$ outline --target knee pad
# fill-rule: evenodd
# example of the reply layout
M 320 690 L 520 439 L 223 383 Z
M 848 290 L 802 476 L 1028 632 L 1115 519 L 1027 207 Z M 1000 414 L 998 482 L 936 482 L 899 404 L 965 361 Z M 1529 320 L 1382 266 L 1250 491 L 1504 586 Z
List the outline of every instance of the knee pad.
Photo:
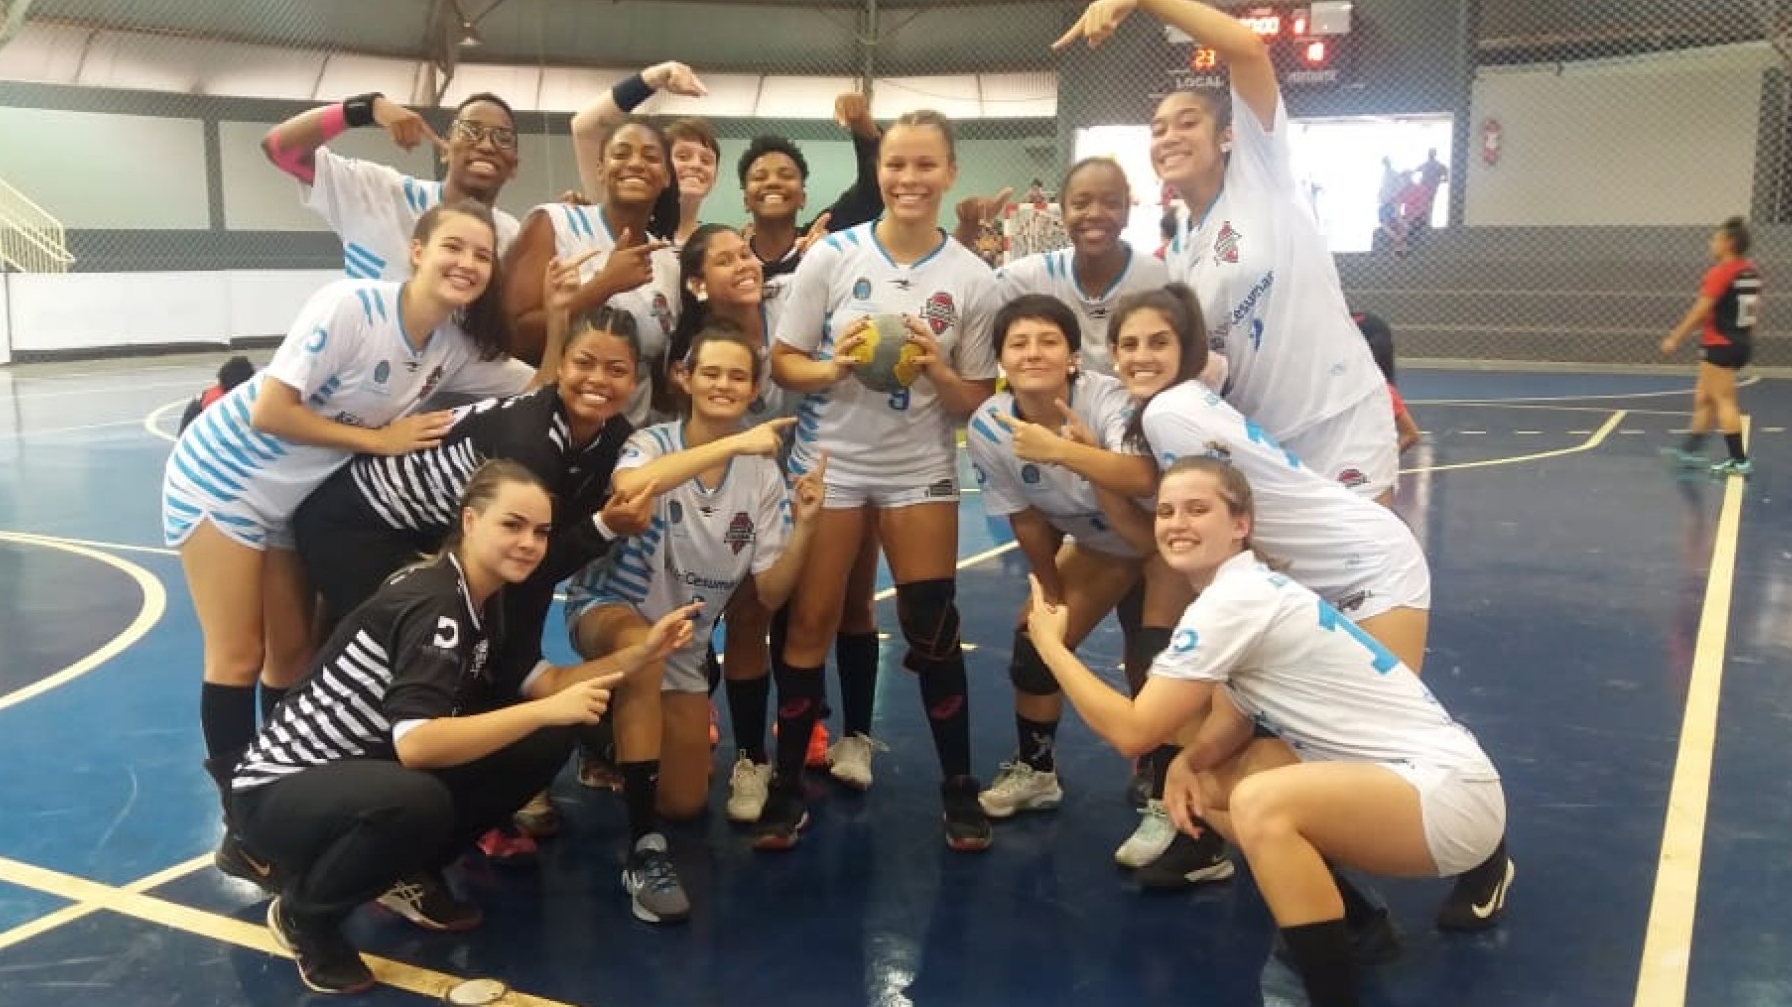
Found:
M 1014 636 L 1009 670 L 1011 682 L 1018 692 L 1034 696 L 1050 696 L 1059 694 L 1061 690 L 1054 676 L 1044 663 L 1028 634 L 1018 629 Z
M 959 616 L 955 605 L 956 585 L 953 579 L 938 579 L 898 585 L 896 589 L 898 618 L 908 650 L 904 663 L 910 670 L 922 671 L 934 664 L 961 659 Z

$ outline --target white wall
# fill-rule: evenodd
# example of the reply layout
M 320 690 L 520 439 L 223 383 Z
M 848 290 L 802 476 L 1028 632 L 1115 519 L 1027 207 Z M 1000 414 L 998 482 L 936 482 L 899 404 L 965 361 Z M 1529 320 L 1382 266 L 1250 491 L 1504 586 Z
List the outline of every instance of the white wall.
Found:
M 1771 48 L 1762 43 L 1593 63 L 1480 69 L 1472 90 L 1466 220 L 1469 225 L 1629 225 L 1706 224 L 1749 210 L 1752 196 L 1763 72 L 1778 62 Z M 1490 166 L 1481 157 L 1482 129 L 1490 117 L 1502 126 L 1500 159 Z
M 195 343 L 226 344 L 233 338 L 283 335 L 307 298 L 325 283 L 341 277 L 340 271 L 235 271 L 36 274 L 14 274 L 10 277 L 12 322 L 10 353 L 77 350 L 97 347 Z
M 206 163 L 202 121 L 194 120 L 0 106 L 0 176 L 59 220 L 66 228 L 203 229 L 209 227 Z

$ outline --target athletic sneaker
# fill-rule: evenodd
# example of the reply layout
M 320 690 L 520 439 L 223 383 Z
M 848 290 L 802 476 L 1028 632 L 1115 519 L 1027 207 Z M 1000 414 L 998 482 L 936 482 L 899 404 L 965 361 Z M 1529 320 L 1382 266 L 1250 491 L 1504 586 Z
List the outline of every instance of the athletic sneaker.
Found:
M 1198 839 L 1178 832 L 1162 855 L 1136 871 L 1134 877 L 1142 888 L 1154 890 L 1176 890 L 1200 883 L 1224 881 L 1233 877 L 1235 869 L 1228 856 L 1225 840 L 1215 831 L 1206 828 Z
M 1160 858 L 1174 841 L 1178 833 L 1167 817 L 1167 812 L 1160 799 L 1147 801 L 1136 830 L 1114 851 L 1114 859 L 1119 866 L 1129 868 L 1142 868 Z
M 977 796 L 982 809 L 990 818 L 1001 819 L 1008 818 L 1021 811 L 1054 809 L 1062 803 L 1063 795 L 1055 771 L 1040 771 L 1018 759 L 1003 764 L 992 786 Z
M 1682 468 L 1695 469 L 1707 467 L 1711 464 L 1707 455 L 1701 452 L 1689 451 L 1683 448 L 1663 448 L 1660 453 L 1670 461 Z
M 887 750 L 887 746 L 860 732 L 842 738 L 825 751 L 825 760 L 833 779 L 861 791 L 868 790 L 873 782 L 871 766 L 874 750 Z
M 992 827 L 979 802 L 980 783 L 976 778 L 968 775 L 947 779 L 941 786 L 947 847 L 960 852 L 979 852 L 989 849 L 993 841 Z
M 244 847 L 240 838 L 233 832 L 227 829 L 214 855 L 214 866 L 222 873 L 254 885 L 267 895 L 277 895 L 282 888 L 283 880 L 273 862 L 254 855 Z
M 1515 866 L 1507 853 L 1503 839 L 1492 855 L 1481 865 L 1458 877 L 1451 892 L 1440 908 L 1436 921 L 1437 928 L 1452 931 L 1476 931 L 1491 928 L 1500 922 L 1511 883 L 1515 876 Z
M 315 992 L 327 994 L 359 993 L 370 988 L 375 984 L 374 976 L 360 955 L 335 926 L 301 926 L 285 909 L 280 898 L 276 897 L 270 902 L 266 919 L 269 930 L 276 944 L 292 955 L 303 984 Z
M 767 801 L 772 772 L 771 766 L 755 763 L 743 753 L 738 756 L 730 778 L 726 814 L 729 820 L 739 824 L 759 821 Z
M 690 915 L 690 902 L 681 884 L 668 851 L 665 838 L 660 833 L 650 833 L 639 840 L 630 854 L 621 877 L 623 888 L 631 896 L 633 914 L 637 919 L 650 923 L 672 923 L 685 921 Z
M 1739 459 L 1730 458 L 1710 466 L 1709 470 L 1712 475 L 1719 477 L 1740 476 L 1746 478 L 1752 475 L 1753 468 L 1751 459 Z
M 768 797 L 758 821 L 753 842 L 754 849 L 764 851 L 788 851 L 800 841 L 800 833 L 809 820 L 798 785 L 787 785 L 781 781 L 774 779 L 769 789 Z
M 473 929 L 483 921 L 482 913 L 477 906 L 457 898 L 439 872 L 421 872 L 400 879 L 376 900 L 378 905 L 425 929 L 441 932 L 460 932 Z
M 475 845 L 489 861 L 500 867 L 520 868 L 533 866 L 539 861 L 539 846 L 535 839 L 527 833 L 519 830 L 503 828 L 494 828 L 481 835 Z
M 546 791 L 537 794 L 511 817 L 517 832 L 534 839 L 548 838 L 559 834 L 563 824 L 561 813 L 551 801 Z

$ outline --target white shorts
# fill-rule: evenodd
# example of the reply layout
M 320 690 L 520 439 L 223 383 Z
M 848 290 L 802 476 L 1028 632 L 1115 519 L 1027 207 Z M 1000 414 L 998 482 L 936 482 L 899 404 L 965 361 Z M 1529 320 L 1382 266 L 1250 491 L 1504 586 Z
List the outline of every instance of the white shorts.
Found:
M 1333 597 L 1325 592 L 1327 602 L 1352 621 L 1360 622 L 1399 608 L 1430 610 L 1431 584 L 1428 564 L 1416 540 L 1410 540 L 1372 560 L 1373 566 L 1363 571 L 1359 582 L 1365 586 Z M 1301 579 L 1297 567 L 1288 571 L 1297 580 Z
M 245 500 L 220 501 L 193 488 L 171 470 L 164 476 L 162 513 L 165 545 L 176 549 L 189 538 L 201 523 L 208 521 L 230 540 L 257 551 L 272 549 L 294 550 L 296 543 L 289 518 L 275 519 L 264 514 Z
M 1399 473 L 1398 446 L 1391 401 L 1384 389 L 1367 397 L 1349 409 L 1281 442 L 1305 466 L 1367 498 L 1374 499 L 1396 486 Z
M 910 473 L 880 473 L 874 478 L 865 478 L 836 472 L 831 466 L 826 476 L 824 509 L 857 509 L 868 505 L 881 509 L 894 509 L 930 503 L 955 503 L 960 499 L 959 480 L 954 460 L 946 460 L 940 464 Z
M 1425 838 L 1440 877 L 1458 876 L 1484 863 L 1504 837 L 1506 825 L 1506 804 L 1500 779 L 1479 773 L 1467 773 L 1460 769 L 1404 761 L 1379 764 L 1402 777 L 1418 791 Z
M 706 694 L 709 690 L 709 676 L 704 662 L 710 635 L 704 634 L 701 638 L 695 640 L 688 646 L 670 655 L 665 662 L 660 692 Z

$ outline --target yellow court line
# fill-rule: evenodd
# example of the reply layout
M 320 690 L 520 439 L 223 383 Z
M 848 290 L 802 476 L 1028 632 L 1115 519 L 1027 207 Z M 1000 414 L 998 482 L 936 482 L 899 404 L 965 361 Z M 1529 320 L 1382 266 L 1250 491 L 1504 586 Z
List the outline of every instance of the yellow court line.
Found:
M 139 613 L 127 627 L 91 654 L 55 673 L 0 697 L 0 712 L 58 687 L 102 665 L 145 636 L 161 617 L 166 607 L 166 593 L 160 580 L 137 565 L 88 547 L 34 536 L 24 536 L 8 532 L 0 532 L 0 540 L 61 550 L 106 564 L 124 573 L 136 582 L 143 596 Z
M 71 898 L 117 914 L 280 957 L 291 957 L 274 942 L 265 926 L 174 903 L 167 900 L 0 857 L 0 881 L 62 897 Z M 433 999 L 438 999 L 464 978 L 372 955 L 362 955 L 381 983 Z M 526 1007 L 575 1007 L 565 1003 L 512 990 L 507 1002 Z
M 1582 443 L 1571 447 L 1530 454 L 1477 461 L 1414 468 L 1401 470 L 1399 474 L 1432 473 L 1490 467 L 1536 461 L 1589 451 L 1599 447 L 1628 414 L 1628 410 L 1618 410 Z
M 178 550 L 167 548 L 44 535 L 36 533 L 16 531 L 8 531 L 1 533 L 22 543 L 45 545 L 53 547 L 61 546 L 82 547 L 90 549 L 119 552 L 135 552 L 155 555 L 178 556 Z
M 0 951 L 36 936 L 103 910 L 103 906 L 90 902 L 80 902 L 62 908 L 0 933 Z M 127 884 L 121 890 L 134 893 L 146 892 L 211 864 L 214 856 L 208 853 Z
M 1720 698 L 1722 686 L 1741 514 L 1747 480 L 1730 476 L 1726 485 L 1713 545 L 1707 588 L 1701 613 L 1674 772 L 1668 802 L 1656 878 L 1634 1002 L 1635 1007 L 1685 1007 Z M 1749 417 L 1744 417 L 1744 437 L 1749 430 Z

